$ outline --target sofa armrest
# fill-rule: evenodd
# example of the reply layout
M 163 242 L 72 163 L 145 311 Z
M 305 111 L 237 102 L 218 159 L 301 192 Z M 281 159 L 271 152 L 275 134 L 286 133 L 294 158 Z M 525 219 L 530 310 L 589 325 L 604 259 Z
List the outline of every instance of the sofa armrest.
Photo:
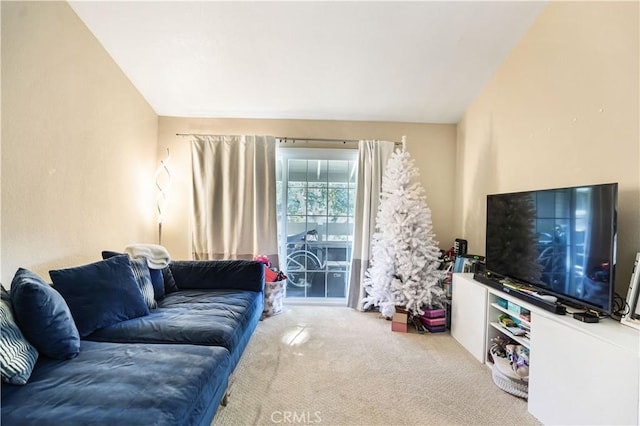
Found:
M 196 261 L 171 261 L 170 268 L 178 289 L 232 289 L 262 292 L 264 288 L 264 264 L 256 261 L 240 260 L 200 260 Z

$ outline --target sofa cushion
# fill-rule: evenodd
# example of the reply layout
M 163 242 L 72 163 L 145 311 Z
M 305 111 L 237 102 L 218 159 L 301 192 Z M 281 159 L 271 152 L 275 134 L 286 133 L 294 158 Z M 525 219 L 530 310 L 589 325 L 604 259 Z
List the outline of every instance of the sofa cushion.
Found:
M 38 353 L 35 347 L 30 344 L 24 337 L 15 321 L 13 316 L 10 298 L 3 287 L 0 303 L 0 369 L 2 381 L 8 383 L 18 385 L 22 385 L 26 384 L 30 377 L 38 357 Z M 2 385 L 2 390 L 6 387 Z M 4 401 L 2 410 L 4 410 Z
M 126 321 L 98 330 L 87 337 L 88 340 L 116 342 L 177 343 L 226 347 L 231 352 L 233 365 L 237 362 L 253 331 L 262 314 L 263 306 L 263 293 L 237 290 L 182 290 L 168 295 L 158 304 L 158 308 L 147 316 Z
M 36 347 L 40 354 L 56 359 L 69 359 L 78 355 L 80 348 L 80 336 L 70 311 L 63 297 L 54 289 L 37 275 L 27 269 L 19 268 L 12 281 L 11 288 L 11 296 L 15 317 L 25 337 Z
M 182 290 L 189 289 L 234 289 L 261 292 L 264 290 L 264 264 L 258 261 L 240 260 L 199 260 L 197 261 L 172 261 L 170 265 L 171 271 L 178 289 Z
M 129 258 L 126 254 L 97 262 L 77 267 L 50 271 L 50 275 L 56 289 L 65 299 L 75 320 L 81 339 L 100 328 L 109 326 L 130 319 L 148 315 L 149 311 L 134 277 Z
M 229 353 L 225 348 L 187 345 L 159 345 L 102 343 L 82 341 L 80 355 L 72 360 L 61 361 L 44 358 L 39 360 L 27 386 L 3 385 L 1 419 L 3 425 L 72 426 L 79 425 L 209 425 L 226 390 L 229 372 Z
M 134 274 L 134 277 L 139 287 L 148 308 L 153 309 L 157 308 L 157 303 L 155 299 L 154 290 L 149 270 L 146 259 L 142 258 L 133 258 L 135 259 L 130 259 L 131 267 Z
M 147 260 L 147 264 L 151 281 L 153 287 L 154 295 L 154 300 L 161 300 L 164 296 L 165 292 L 164 285 L 164 281 L 161 269 L 156 269 L 149 266 Z M 128 254 L 119 252 L 105 250 L 101 252 L 102 258 L 107 259 L 115 256 Z

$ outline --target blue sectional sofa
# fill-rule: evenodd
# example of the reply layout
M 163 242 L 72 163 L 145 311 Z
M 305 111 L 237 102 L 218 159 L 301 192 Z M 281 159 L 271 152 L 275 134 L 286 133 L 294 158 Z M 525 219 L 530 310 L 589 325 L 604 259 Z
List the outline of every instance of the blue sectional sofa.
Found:
M 235 367 L 262 314 L 264 304 L 263 287 L 264 289 L 263 265 L 256 262 L 244 261 L 175 261 L 169 266 L 176 285 L 181 290 L 168 294 L 158 302 L 158 308 L 151 311 L 149 315 L 117 323 L 94 332 L 86 338 L 95 341 L 126 343 L 138 342 L 145 343 L 188 343 L 192 344 L 225 347 L 231 354 L 231 370 Z
M 173 261 L 163 273 L 163 294 L 145 314 L 124 314 L 126 306 L 114 305 L 106 320 L 86 307 L 86 293 L 99 293 L 106 284 L 63 282 L 68 269 L 58 274 L 52 271 L 53 286 L 30 283 L 40 295 L 34 298 L 54 305 L 64 299 L 77 327 L 79 346 L 73 338 L 60 349 L 60 339 L 44 343 L 33 337 L 39 356 L 26 384 L 6 384 L 3 370 L 1 417 L 2 425 L 84 425 L 88 424 L 131 425 L 209 425 L 225 396 L 229 379 L 263 313 L 264 267 L 262 263 L 250 261 Z M 10 296 L 17 322 L 27 341 L 34 333 L 31 316 L 24 320 L 24 297 L 32 298 L 14 278 Z M 128 261 L 123 255 L 92 264 L 107 267 L 96 271 L 124 270 L 130 288 L 131 278 L 124 268 Z M 50 317 L 59 320 L 62 307 L 53 308 Z M 90 287 L 79 296 L 77 285 Z M 96 269 L 87 274 L 82 270 L 80 274 L 86 280 Z M 105 321 L 112 323 L 91 330 Z M 101 294 L 101 298 L 110 298 L 109 294 Z

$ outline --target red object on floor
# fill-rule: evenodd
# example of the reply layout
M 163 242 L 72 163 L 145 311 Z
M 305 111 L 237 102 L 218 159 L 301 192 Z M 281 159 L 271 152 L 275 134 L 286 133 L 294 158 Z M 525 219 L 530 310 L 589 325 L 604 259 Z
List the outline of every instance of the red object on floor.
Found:
M 277 281 L 278 273 L 266 267 L 265 268 L 265 282 L 273 282 Z

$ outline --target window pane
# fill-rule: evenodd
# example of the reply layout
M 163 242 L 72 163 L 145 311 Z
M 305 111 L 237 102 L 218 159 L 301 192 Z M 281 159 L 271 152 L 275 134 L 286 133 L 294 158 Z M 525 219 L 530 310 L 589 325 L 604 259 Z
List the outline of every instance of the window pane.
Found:
M 288 160 L 288 179 L 290 186 L 292 182 L 302 182 L 306 183 L 307 165 L 307 160 Z
M 328 241 L 352 241 L 353 224 L 349 223 L 331 223 L 326 227 L 328 227 L 327 238 Z
M 329 161 L 328 168 L 328 177 L 329 182 L 340 183 L 347 183 L 349 179 L 349 162 L 347 161 L 333 160 L 335 161 Z
M 307 214 L 312 215 L 320 215 L 327 214 L 327 190 L 320 188 L 308 188 L 307 198 L 308 206 Z
M 329 206 L 329 210 L 328 214 L 335 216 L 346 216 L 349 212 L 349 190 L 345 188 L 330 188 L 328 194 Z
M 347 272 L 332 272 L 327 273 L 327 297 L 345 297 L 346 288 Z
M 326 239 L 327 225 L 326 227 L 327 220 L 327 216 L 308 216 L 307 227 L 308 231 L 314 231 L 316 235 L 315 241 L 325 241 Z
M 310 282 L 310 286 L 307 290 L 307 297 L 318 297 L 322 298 L 326 297 L 326 284 L 325 286 L 326 273 L 322 272 L 309 272 L 307 275 Z
M 308 160 L 307 177 L 310 186 L 318 186 L 317 183 L 322 181 L 325 187 L 327 180 L 327 160 Z
M 304 188 L 288 188 L 287 205 L 287 216 L 296 215 L 306 215 L 306 196 L 307 190 Z
M 355 210 L 356 194 L 356 190 L 355 188 L 348 190 L 348 216 L 355 216 Z
M 349 170 L 350 168 L 349 176 L 349 180 L 350 186 L 351 186 L 355 187 L 357 179 L 357 162 L 355 161 L 349 161 Z

